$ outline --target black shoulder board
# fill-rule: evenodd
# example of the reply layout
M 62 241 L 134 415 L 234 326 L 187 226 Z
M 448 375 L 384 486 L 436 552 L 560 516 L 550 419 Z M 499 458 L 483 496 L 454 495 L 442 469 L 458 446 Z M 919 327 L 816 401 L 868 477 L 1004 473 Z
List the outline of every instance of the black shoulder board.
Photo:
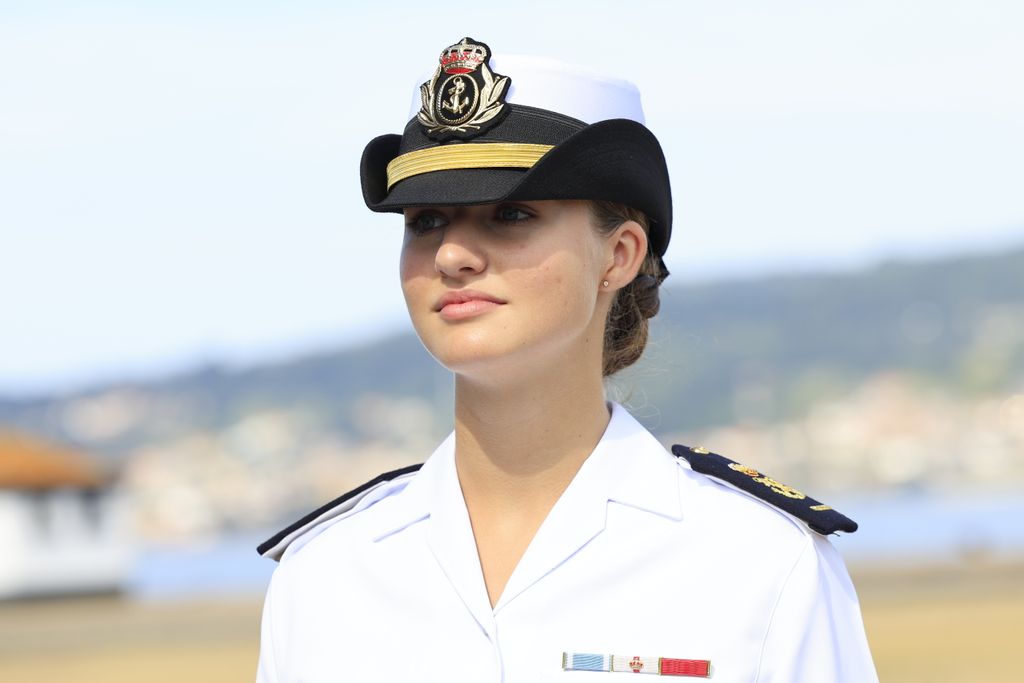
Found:
M 368 492 L 379 485 L 404 475 L 414 473 L 422 467 L 422 463 L 408 466 L 381 474 L 369 481 L 323 505 L 272 536 L 257 547 L 258 554 L 278 560 L 288 543 L 307 529 L 350 509 Z
M 840 513 L 793 488 L 777 481 L 752 468 L 737 463 L 723 456 L 710 452 L 705 448 L 674 445 L 672 449 L 673 454 L 687 460 L 694 471 L 720 479 L 768 503 L 805 522 L 811 530 L 823 535 L 833 534 L 837 531 L 852 533 L 858 529 L 857 523 Z

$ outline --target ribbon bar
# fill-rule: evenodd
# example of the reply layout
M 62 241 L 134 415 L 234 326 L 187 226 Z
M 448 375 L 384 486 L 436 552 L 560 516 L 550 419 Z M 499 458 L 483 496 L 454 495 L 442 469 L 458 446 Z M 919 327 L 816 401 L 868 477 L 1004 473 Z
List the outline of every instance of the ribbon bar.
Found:
M 686 676 L 699 677 L 710 677 L 710 660 L 704 660 L 681 659 L 671 658 L 661 658 L 660 665 L 662 675 Z
M 611 671 L 611 655 L 580 653 L 571 653 L 563 652 L 563 670 L 594 671 Z
M 710 677 L 711 667 L 709 660 L 686 659 L 628 655 L 608 655 L 585 653 L 562 652 L 562 669 L 568 671 L 604 671 L 641 673 L 668 676 Z

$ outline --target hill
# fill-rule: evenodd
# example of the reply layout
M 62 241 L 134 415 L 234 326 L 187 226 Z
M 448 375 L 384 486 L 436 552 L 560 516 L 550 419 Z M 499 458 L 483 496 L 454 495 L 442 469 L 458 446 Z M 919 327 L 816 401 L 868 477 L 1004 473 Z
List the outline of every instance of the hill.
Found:
M 773 422 L 802 414 L 812 403 L 843 394 L 878 372 L 897 369 L 954 393 L 972 395 L 1003 391 L 1024 385 L 1024 248 L 999 253 L 967 255 L 928 262 L 890 261 L 859 272 L 767 276 L 746 280 L 665 287 L 661 312 L 652 325 L 652 342 L 642 362 L 613 380 L 614 396 L 631 397 L 642 417 L 646 406 L 661 413 L 652 429 L 681 431 L 751 420 Z M 362 346 L 327 351 L 296 360 L 231 371 L 213 365 L 161 381 L 110 384 L 63 396 L 0 400 L 0 422 L 51 437 L 93 446 L 110 455 L 123 454 L 144 443 L 169 439 L 194 430 L 222 430 L 252 414 L 278 410 L 299 412 L 310 429 L 329 430 L 355 442 L 382 437 L 380 424 L 366 418 L 367 396 L 379 405 L 412 400 L 430 412 L 424 418 L 434 436 L 445 433 L 450 423 L 451 381 L 409 333 Z

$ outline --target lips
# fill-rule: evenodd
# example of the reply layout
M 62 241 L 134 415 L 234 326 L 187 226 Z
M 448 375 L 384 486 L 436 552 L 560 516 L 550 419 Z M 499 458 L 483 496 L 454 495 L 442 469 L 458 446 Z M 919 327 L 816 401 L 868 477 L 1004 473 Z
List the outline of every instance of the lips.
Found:
M 434 310 L 440 314 L 442 318 L 454 321 L 476 316 L 489 311 L 506 303 L 506 301 L 483 292 L 466 289 L 449 291 L 445 294 L 435 303 Z
M 447 306 L 452 305 L 464 304 L 476 301 L 497 304 L 506 304 L 504 300 L 479 291 L 468 289 L 463 289 L 459 290 L 453 290 L 448 292 L 438 299 L 434 306 L 434 311 L 439 312 Z

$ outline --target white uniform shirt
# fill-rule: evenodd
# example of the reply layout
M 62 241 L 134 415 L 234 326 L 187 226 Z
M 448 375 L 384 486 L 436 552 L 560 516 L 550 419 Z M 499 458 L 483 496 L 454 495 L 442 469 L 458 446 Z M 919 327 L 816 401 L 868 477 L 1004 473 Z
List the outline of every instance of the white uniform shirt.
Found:
M 531 683 L 618 680 L 628 673 L 563 670 L 563 651 L 607 655 L 711 660 L 711 678 L 718 683 L 836 682 L 865 683 L 877 681 L 855 593 L 842 561 L 828 540 L 772 506 L 696 472 L 672 455 L 621 406 L 614 404 L 605 434 L 544 521 L 508 581 L 497 605 L 491 609 L 455 465 L 453 435 L 443 442 L 416 474 L 379 487 L 342 516 L 321 524 L 291 543 L 273 576 L 265 602 L 258 679 L 259 683 L 415 681 Z

